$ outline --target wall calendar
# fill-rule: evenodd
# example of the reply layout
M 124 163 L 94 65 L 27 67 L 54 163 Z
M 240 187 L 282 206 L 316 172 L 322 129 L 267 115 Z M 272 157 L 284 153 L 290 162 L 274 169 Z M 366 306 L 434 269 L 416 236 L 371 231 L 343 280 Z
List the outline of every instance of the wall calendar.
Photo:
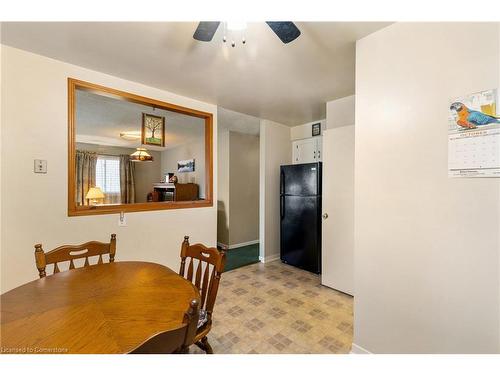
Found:
M 492 89 L 468 95 L 451 101 L 449 109 L 448 126 L 448 177 L 500 177 L 500 119 L 497 105 L 500 101 L 498 95 L 500 90 Z

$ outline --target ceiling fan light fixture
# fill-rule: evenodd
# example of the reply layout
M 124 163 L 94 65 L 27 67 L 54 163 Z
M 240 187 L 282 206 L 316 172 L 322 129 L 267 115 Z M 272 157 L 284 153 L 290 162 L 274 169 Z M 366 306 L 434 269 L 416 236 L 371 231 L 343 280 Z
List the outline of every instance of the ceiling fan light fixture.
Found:
M 284 44 L 288 44 L 298 38 L 301 34 L 301 33 L 297 26 L 291 21 L 266 21 L 267 24 L 276 35 Z M 221 22 L 217 21 L 200 21 L 193 35 L 193 39 L 205 42 L 210 42 L 217 30 Z M 246 22 L 236 21 L 223 22 L 223 36 L 224 34 L 223 43 L 227 40 L 226 36 L 228 31 L 233 32 L 233 31 L 243 33 L 242 44 L 246 43 L 245 35 L 244 34 L 247 25 Z
M 223 43 L 226 43 L 230 37 L 230 44 L 233 48 L 237 45 L 235 40 L 241 38 L 241 43 L 244 44 L 246 43 L 246 39 L 245 34 L 247 27 L 247 23 L 240 21 L 227 21 L 223 23 L 223 40 L 222 38 Z

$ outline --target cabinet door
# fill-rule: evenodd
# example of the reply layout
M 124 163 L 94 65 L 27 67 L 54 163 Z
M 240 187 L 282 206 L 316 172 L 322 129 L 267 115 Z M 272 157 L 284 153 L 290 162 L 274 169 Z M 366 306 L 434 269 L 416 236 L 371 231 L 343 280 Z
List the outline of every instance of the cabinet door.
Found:
M 316 141 L 316 160 L 314 161 L 322 161 L 322 155 L 323 149 L 322 151 L 323 138 L 322 136 L 318 136 L 314 138 Z
M 293 142 L 293 163 L 296 164 L 311 163 L 316 161 L 316 140 L 311 138 L 308 139 L 300 140 Z
M 292 164 L 298 164 L 300 163 L 299 159 L 300 160 L 299 148 L 298 141 L 293 141 L 292 144 Z

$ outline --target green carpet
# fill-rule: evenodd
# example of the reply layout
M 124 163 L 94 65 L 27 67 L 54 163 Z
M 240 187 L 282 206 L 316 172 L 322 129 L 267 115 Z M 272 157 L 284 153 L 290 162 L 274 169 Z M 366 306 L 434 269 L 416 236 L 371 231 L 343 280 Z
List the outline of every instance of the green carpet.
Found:
M 226 250 L 226 262 L 224 272 L 238 268 L 247 265 L 259 262 L 259 243 L 234 249 Z

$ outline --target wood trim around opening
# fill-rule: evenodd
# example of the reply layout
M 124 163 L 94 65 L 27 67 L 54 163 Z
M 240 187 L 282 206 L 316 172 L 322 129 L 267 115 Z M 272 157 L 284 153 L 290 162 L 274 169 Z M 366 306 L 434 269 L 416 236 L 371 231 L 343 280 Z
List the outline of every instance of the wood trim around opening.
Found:
M 71 78 L 68 78 L 68 216 L 78 216 L 108 214 L 127 212 L 149 211 L 205 207 L 213 207 L 213 114 L 157 100 L 95 84 Z M 204 119 L 205 123 L 205 199 L 194 201 L 166 202 L 156 202 L 125 204 L 106 206 L 77 206 L 75 197 L 76 177 L 76 167 L 75 163 L 76 151 L 76 107 L 76 89 L 88 91 L 139 104 L 145 104 L 150 106 Z

